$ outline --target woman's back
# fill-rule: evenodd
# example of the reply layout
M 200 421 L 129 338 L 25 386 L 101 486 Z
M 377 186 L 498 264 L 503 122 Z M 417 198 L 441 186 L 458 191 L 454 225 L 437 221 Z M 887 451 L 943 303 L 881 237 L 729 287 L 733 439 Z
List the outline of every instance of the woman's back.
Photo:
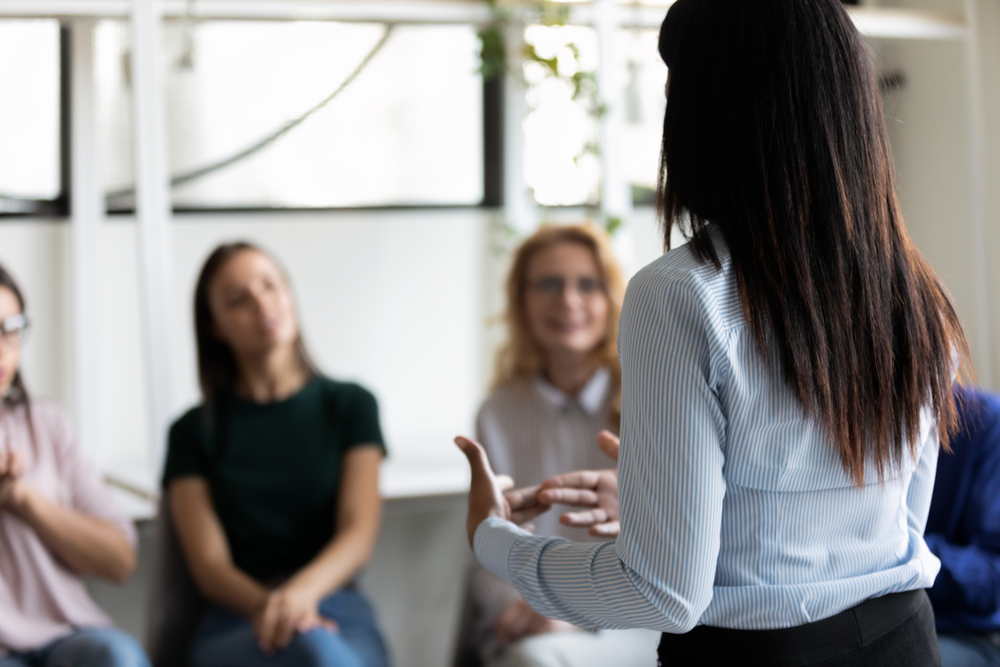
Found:
M 925 417 L 918 440 L 919 462 L 909 458 L 881 482 L 873 465 L 860 488 L 847 472 L 823 427 L 807 416 L 783 376 L 779 357 L 762 358 L 744 317 L 728 252 L 716 229 L 710 229 L 722 266 L 720 271 L 695 259 L 689 248 L 681 247 L 645 268 L 632 280 L 622 319 L 622 338 L 631 344 L 621 352 L 624 372 L 623 424 L 645 424 L 644 440 L 662 451 L 636 448 L 636 434 L 624 432 L 621 467 L 640 474 L 653 469 L 664 494 L 697 488 L 704 498 L 721 498 L 721 526 L 716 555 L 702 576 L 712 576 L 712 599 L 699 622 L 719 627 L 758 629 L 795 626 L 825 618 L 874 596 L 931 585 L 939 564 L 921 539 L 937 455 L 937 431 Z M 625 474 L 622 487 L 623 533 L 648 536 L 649 522 L 684 522 L 684 509 L 664 517 L 625 509 L 638 480 Z M 659 356 L 662 362 L 639 369 L 635 360 Z M 650 566 L 669 569 L 677 560 L 665 559 Z M 662 349 L 665 333 L 673 338 L 673 349 Z M 705 511 L 707 503 L 698 503 L 686 511 Z M 913 473 L 919 464 L 925 471 L 914 480 Z M 683 392 L 675 389 L 695 377 Z

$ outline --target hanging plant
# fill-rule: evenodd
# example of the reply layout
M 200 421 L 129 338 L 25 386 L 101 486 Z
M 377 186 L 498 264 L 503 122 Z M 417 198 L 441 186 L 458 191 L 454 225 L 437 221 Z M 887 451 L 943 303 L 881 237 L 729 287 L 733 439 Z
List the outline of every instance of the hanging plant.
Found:
M 571 39 L 560 52 L 547 57 L 540 55 L 532 43 L 525 44 L 519 61 L 510 72 L 504 34 L 514 21 L 512 9 L 498 5 L 497 0 L 483 0 L 491 12 L 491 21 L 478 32 L 480 43 L 480 72 L 487 81 L 504 74 L 515 77 L 526 84 L 523 68 L 529 63 L 540 65 L 546 79 L 563 82 L 571 91 L 572 100 L 580 105 L 598 122 L 607 111 L 607 106 L 600 94 L 596 72 L 583 67 L 579 45 Z M 571 8 L 565 4 L 544 0 L 532 4 L 520 6 L 524 25 L 540 25 L 548 27 L 566 26 L 569 20 Z M 611 236 L 622 227 L 623 221 L 619 216 L 601 215 L 598 206 L 586 203 L 584 207 L 594 219 L 603 217 L 603 225 Z M 584 143 L 579 153 L 574 158 L 575 163 L 588 155 L 599 159 L 601 152 L 600 139 L 596 138 Z

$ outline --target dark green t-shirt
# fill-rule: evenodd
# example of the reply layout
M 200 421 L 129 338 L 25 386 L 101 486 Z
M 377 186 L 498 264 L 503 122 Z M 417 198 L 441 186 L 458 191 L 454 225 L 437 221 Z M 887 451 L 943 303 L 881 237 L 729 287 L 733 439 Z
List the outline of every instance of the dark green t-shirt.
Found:
M 202 406 L 191 409 L 171 426 L 163 482 L 165 488 L 172 479 L 188 476 L 205 477 L 210 487 L 213 504 L 226 534 L 235 565 L 259 581 L 293 573 L 311 561 L 334 536 L 343 455 L 351 447 L 373 445 L 385 451 L 378 419 L 377 404 L 372 394 L 358 385 L 314 377 L 292 398 L 262 405 L 230 395 L 221 397 L 212 407 L 211 420 L 205 420 Z

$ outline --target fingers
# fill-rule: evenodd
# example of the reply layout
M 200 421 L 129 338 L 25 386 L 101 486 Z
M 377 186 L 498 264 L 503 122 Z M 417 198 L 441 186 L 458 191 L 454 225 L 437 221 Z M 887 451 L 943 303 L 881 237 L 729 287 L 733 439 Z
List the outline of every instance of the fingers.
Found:
M 608 430 L 602 430 L 599 434 L 597 440 L 598 447 L 602 450 L 603 453 L 614 461 L 618 460 L 620 445 L 620 439 Z
M 340 630 L 339 625 L 335 620 L 322 616 L 316 612 L 305 616 L 299 623 L 296 629 L 297 633 L 305 633 L 317 629 L 322 629 L 334 633 L 339 633 Z
M 562 488 L 595 489 L 600 479 L 600 471 L 585 470 L 566 473 L 549 479 L 542 483 L 540 490 Z
M 514 486 L 514 482 L 513 478 L 508 475 L 498 475 L 496 477 L 497 483 L 500 488 L 500 490 L 505 492 L 511 490 Z
M 273 653 L 274 649 L 274 636 L 278 613 L 273 598 L 269 598 L 266 605 L 256 629 L 258 644 L 262 651 L 269 654 Z
M 300 620 L 295 618 L 291 615 L 289 610 L 286 607 L 279 616 L 275 628 L 273 643 L 274 649 L 282 649 L 286 648 L 294 636 Z
M 477 442 L 463 436 L 459 436 L 455 438 L 455 443 L 467 458 L 470 465 L 474 483 L 477 477 L 487 477 L 492 478 L 494 475 L 484 448 Z
M 513 511 L 520 511 L 534 506 L 538 504 L 537 494 L 540 487 L 538 485 L 519 489 L 509 490 L 504 494 L 507 501 Z
M 551 509 L 551 505 L 543 504 L 539 503 L 529 508 L 518 511 L 512 512 L 510 521 L 522 526 L 536 517 Z
M 520 526 L 550 509 L 551 505 L 538 501 L 538 485 L 506 492 L 505 498 L 511 511 L 511 520 Z
M 599 495 L 594 491 L 568 488 L 545 489 L 539 493 L 539 502 L 551 505 L 558 504 L 582 507 L 596 507 L 599 503 Z
M 591 526 L 588 532 L 591 536 L 598 537 L 613 538 L 618 536 L 620 532 L 620 521 L 610 521 L 608 522 Z
M 489 517 L 511 518 L 511 510 L 501 491 L 490 465 L 485 451 L 481 445 L 467 438 L 460 436 L 454 439 L 456 444 L 466 456 L 470 465 L 471 477 L 469 496 L 469 510 L 466 523 L 469 543 L 474 548 L 474 536 L 479 525 Z
M 560 516 L 560 523 L 567 526 L 576 527 L 590 527 L 599 524 L 607 523 L 610 518 L 607 512 L 602 509 L 594 509 L 594 510 L 582 512 L 571 512 L 565 513 Z

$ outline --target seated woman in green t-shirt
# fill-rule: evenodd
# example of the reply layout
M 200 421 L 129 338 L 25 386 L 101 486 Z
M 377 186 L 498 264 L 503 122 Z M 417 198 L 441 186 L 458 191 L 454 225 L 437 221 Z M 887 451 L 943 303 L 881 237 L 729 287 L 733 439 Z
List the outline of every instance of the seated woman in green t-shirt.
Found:
M 385 454 L 374 397 L 359 385 L 337 382 L 320 376 L 305 350 L 287 277 L 269 255 L 247 243 L 219 246 L 208 258 L 199 277 L 195 297 L 195 323 L 203 403 L 177 420 L 171 428 L 164 480 L 177 533 L 194 582 L 212 606 L 199 625 L 190 650 L 191 667 L 299 667 L 384 667 L 389 660 L 369 605 L 351 581 L 372 553 L 381 517 L 377 470 Z

